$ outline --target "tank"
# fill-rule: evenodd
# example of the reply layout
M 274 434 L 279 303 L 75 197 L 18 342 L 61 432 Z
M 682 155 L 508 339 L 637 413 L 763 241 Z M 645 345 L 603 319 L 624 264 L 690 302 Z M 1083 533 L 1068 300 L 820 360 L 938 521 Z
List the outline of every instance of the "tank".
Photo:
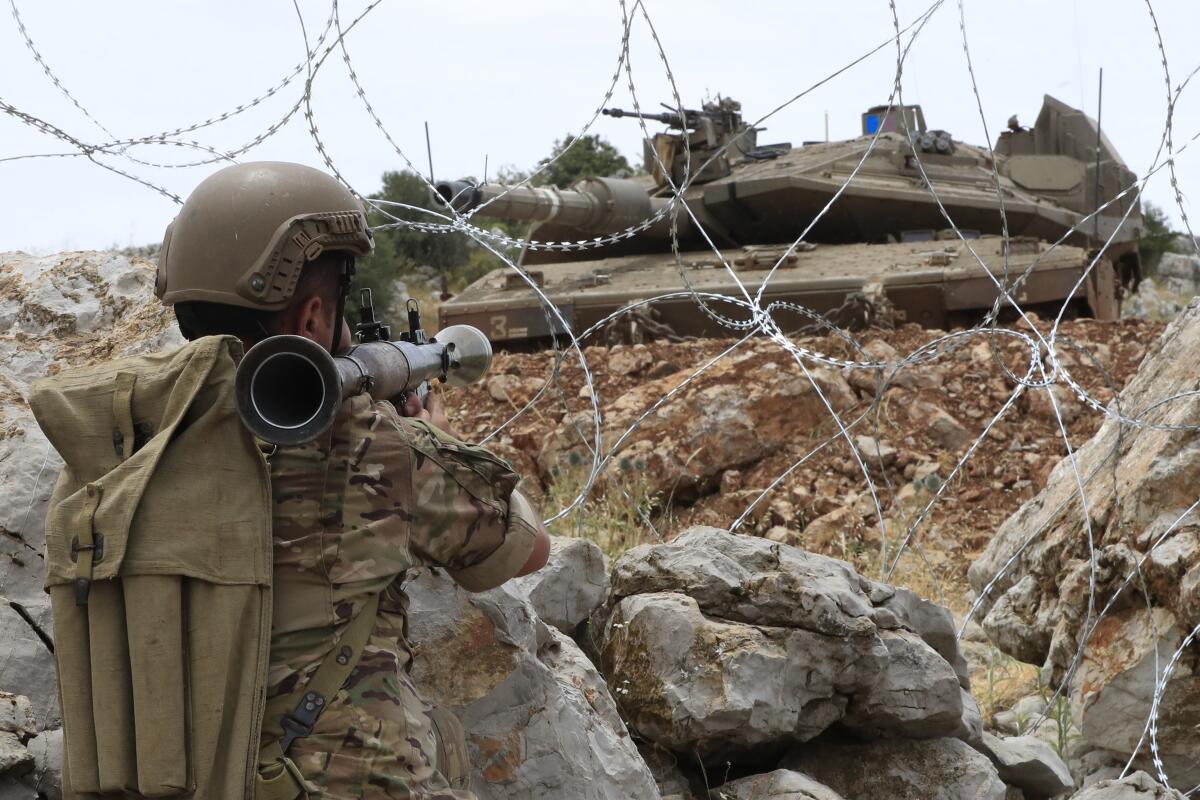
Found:
M 577 334 L 632 303 L 667 296 L 630 314 L 618 327 L 635 337 L 732 335 L 733 330 L 713 317 L 736 323 L 750 318 L 746 307 L 720 299 L 743 297 L 739 282 L 753 295 L 775 267 L 762 298 L 786 330 L 810 323 L 796 305 L 849 327 L 886 314 L 891 320 L 941 328 L 975 323 L 992 307 L 999 290 L 978 264 L 1011 279 L 1030 271 L 1014 293 L 1022 307 L 1056 313 L 1105 242 L 1109 246 L 1070 303 L 1070 314 L 1116 319 L 1122 295 L 1141 279 L 1137 245 L 1143 221 L 1133 193 L 1114 201 L 1085 223 L 1085 218 L 1137 180 L 1093 119 L 1048 95 L 1033 127 L 1025 128 L 1013 116 L 993 147 L 999 194 L 988 149 L 961 142 L 944 130 L 928 129 L 920 106 L 872 107 L 861 115 L 861 136 L 847 141 L 759 144 L 760 129 L 745 124 L 738 102 L 724 97 L 695 109 L 642 115 L 667 127 L 645 143 L 645 176 L 586 176 L 568 189 L 449 181 L 435 186 L 442 200 L 463 213 L 533 222 L 518 263 Z M 439 307 L 440 325 L 469 324 L 483 329 L 497 343 L 517 346 L 545 341 L 561 327 L 523 277 L 502 268 L 480 279 Z M 694 218 L 670 202 L 674 186 L 686 185 L 683 196 Z M 795 250 L 788 247 L 837 195 L 834 201 Z M 949 230 L 929 183 L 959 231 Z M 689 291 L 703 292 L 709 309 L 700 307 Z M 612 117 L 636 116 L 620 109 L 604 109 Z M 672 251 L 672 225 L 678 239 L 678 253 Z M 1007 238 L 1002 226 L 1001 199 L 1007 220 Z

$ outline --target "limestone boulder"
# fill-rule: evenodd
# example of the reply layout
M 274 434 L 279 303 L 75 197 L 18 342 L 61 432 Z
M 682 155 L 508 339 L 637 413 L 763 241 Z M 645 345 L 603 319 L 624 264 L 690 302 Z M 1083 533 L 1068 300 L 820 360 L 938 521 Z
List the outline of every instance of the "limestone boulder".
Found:
M 1172 612 L 1158 607 L 1149 616 L 1145 610 L 1133 608 L 1113 613 L 1101 620 L 1092 638 L 1104 645 L 1085 648 L 1076 679 L 1072 683 L 1071 703 L 1074 722 L 1086 742 L 1124 754 L 1133 753 L 1141 742 L 1134 765 L 1151 773 L 1155 772 L 1148 741 L 1142 741 L 1152 712 L 1156 685 L 1161 681 L 1167 663 L 1185 636 Z M 1200 782 L 1200 738 L 1196 726 L 1200 718 L 1200 675 L 1196 674 L 1195 662 L 1183 658 L 1170 675 L 1158 707 L 1156 731 L 1159 755 L 1171 782 L 1190 787 Z
M 854 696 L 842 720 L 843 726 L 864 736 L 874 738 L 897 736 L 908 738 L 930 738 L 951 734 L 957 729 L 963 716 L 962 690 L 953 668 L 916 634 L 902 631 L 879 631 L 887 651 L 886 669 L 870 688 Z
M 1086 745 L 1132 753 L 1146 725 L 1155 677 L 1155 648 L 1162 669 L 1185 635 L 1200 625 L 1200 516 L 1193 508 L 1200 477 L 1200 395 L 1195 394 L 1195 365 L 1200 358 L 1200 299 L 1181 313 L 1152 345 L 1134 377 L 1109 408 L 1147 423 L 1134 427 L 1109 418 L 1089 441 L 1076 449 L 1076 468 L 1083 481 L 1086 503 L 1080 502 L 1076 471 L 1066 458 L 1049 475 L 1045 489 L 1003 523 L 981 557 L 970 567 L 969 580 L 981 600 L 982 625 L 996 646 L 1022 661 L 1046 665 L 1054 684 L 1069 679 L 1074 712 Z M 1158 728 L 1159 748 L 1179 770 L 1200 760 L 1200 691 L 1193 652 L 1181 659 L 1162 697 Z M 1096 614 L 1108 608 L 1097 625 Z M 1139 759 L 1149 752 L 1144 742 Z
M 603 631 L 602 665 L 629 723 L 639 734 L 670 750 L 716 760 L 782 750 L 789 742 L 813 738 L 846 715 L 847 695 L 865 694 L 883 673 L 888 652 L 872 630 L 853 636 L 832 636 L 799 628 L 765 627 L 726 622 L 703 614 L 695 599 L 681 593 L 638 594 L 620 601 Z
M 1163 289 L 1169 292 L 1191 296 L 1200 294 L 1200 256 L 1192 254 L 1170 253 L 1163 253 L 1156 268 L 1158 278 Z
M 638 546 L 626 552 L 615 562 L 612 574 L 611 603 L 639 593 L 672 592 L 690 595 L 707 615 L 730 621 L 768 626 L 797 627 L 835 636 L 873 633 L 877 626 L 892 629 L 900 626 L 900 618 L 883 604 L 895 594 L 894 589 L 861 576 L 847 563 L 790 546 L 709 527 L 693 527 L 668 543 Z
M 982 738 L 982 752 L 991 759 L 1003 781 L 1007 784 L 1018 787 L 1029 799 L 1054 797 L 1075 790 L 1075 784 L 1068 767 L 1050 746 L 1038 738 L 1031 736 L 1000 738 L 985 732 Z
M 26 746 L 29 753 L 34 757 L 34 767 L 21 778 L 22 783 L 45 800 L 62 800 L 63 732 L 61 728 L 46 730 L 27 742 Z
M 843 800 L 841 795 L 804 774 L 793 770 L 780 769 L 766 774 L 752 776 L 729 782 L 714 790 L 709 795 L 712 800 Z
M 990 760 L 958 739 L 941 738 L 921 740 L 890 739 L 864 744 L 825 744 L 803 745 L 783 759 L 781 767 L 798 770 L 847 798 L 886 798 L 890 800 L 1005 800 L 1007 791 Z
M 884 603 L 884 607 L 891 610 L 913 630 L 948 663 L 952 666 L 962 688 L 970 690 L 969 665 L 959 645 L 955 619 L 950 610 L 918 596 L 915 592 L 903 587 L 894 587 L 894 592 Z
M 1071 796 L 1069 800 L 1186 800 L 1185 795 L 1180 791 L 1162 786 L 1147 773 L 1138 771 L 1121 779 L 1113 779 L 1100 781 Z
M 24 696 L 0 691 L 0 731 L 11 732 L 23 737 L 32 736 L 36 730 L 36 722 L 29 699 Z
M 628 733 L 602 677 L 570 638 L 540 620 L 530 602 L 508 586 L 474 595 L 461 590 L 447 578 L 426 572 L 406 585 L 410 598 L 410 635 L 416 654 L 413 678 L 429 701 L 452 709 L 466 727 L 474 773 L 471 787 L 482 800 L 530 800 L 547 797 L 577 797 L 583 800 L 657 800 L 659 793 L 653 778 Z
M 7 778 L 17 778 L 29 771 L 35 765 L 33 756 L 26 748 L 17 734 L 7 731 L 0 731 L 0 779 Z
M 1174 292 L 1151 276 L 1139 282 L 1137 291 L 1127 296 L 1122 303 L 1121 316 L 1125 318 L 1134 318 L 1155 321 L 1163 321 L 1170 320 L 1184 310 L 1185 295 Z
M 896 589 L 864 578 L 846 563 L 757 537 L 739 536 L 714 528 L 692 528 L 667 544 L 644 545 L 626 552 L 614 565 L 611 601 L 597 614 L 600 663 L 631 727 L 651 741 L 685 755 L 714 760 L 750 755 L 758 761 L 799 741 L 809 741 L 836 724 L 863 737 L 898 736 L 943 737 L 967 728 L 960 677 L 936 648 L 960 658 L 931 611 L 914 626 L 908 617 L 924 603 L 913 596 L 896 600 Z
M 547 564 L 535 573 L 512 581 L 509 585 L 513 591 L 530 602 L 541 620 L 557 628 L 568 635 L 574 635 L 576 630 L 607 597 L 610 584 L 608 560 L 598 546 L 591 540 L 567 537 L 551 536 L 551 552 Z

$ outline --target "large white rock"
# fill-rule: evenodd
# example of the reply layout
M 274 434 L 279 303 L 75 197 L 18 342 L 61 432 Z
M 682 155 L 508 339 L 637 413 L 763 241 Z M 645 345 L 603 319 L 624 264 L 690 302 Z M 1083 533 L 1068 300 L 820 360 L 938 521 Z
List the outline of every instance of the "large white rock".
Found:
M 1070 800 L 1187 800 L 1179 790 L 1169 789 L 1156 782 L 1148 773 L 1138 771 L 1122 779 L 1104 780 L 1096 783 L 1071 796 Z
M 54 659 L 46 644 L 35 629 L 7 603 L 0 601 L 0 685 L 30 698 L 35 725 L 38 730 L 61 725 Z
M 970 584 L 981 598 L 984 629 L 999 648 L 1025 662 L 1049 665 L 1053 684 L 1066 679 L 1083 644 L 1082 666 L 1071 682 L 1072 706 L 1086 745 L 1131 753 L 1145 728 L 1154 681 L 1154 646 L 1157 639 L 1161 669 L 1185 633 L 1200 625 L 1200 514 L 1188 509 L 1196 502 L 1200 476 L 1200 398 L 1196 391 L 1196 365 L 1200 358 L 1200 300 L 1196 300 L 1169 325 L 1150 349 L 1138 371 L 1110 408 L 1152 424 L 1134 427 L 1108 418 L 1093 438 L 1076 450 L 1077 472 L 1085 480 L 1086 520 L 1075 471 L 1067 458 L 1057 465 L 1043 490 L 1004 523 L 969 572 Z M 1167 756 L 1169 777 L 1182 768 L 1181 782 L 1200 782 L 1187 768 L 1200 760 L 1200 677 L 1194 673 L 1194 659 L 1182 659 L 1163 695 L 1158 728 L 1160 749 Z M 1106 616 L 1084 642 L 1085 625 L 1116 598 Z M 1155 608 L 1153 625 L 1146 604 Z
M 1188 295 L 1195 295 L 1200 294 L 1200 257 L 1192 254 L 1163 253 L 1156 268 L 1161 287 L 1170 292 Z
M 954 734 L 963 717 L 962 689 L 951 666 L 915 634 L 901 631 L 881 631 L 880 635 L 887 650 L 887 663 L 882 675 L 865 691 L 854 695 L 841 724 L 865 737 L 880 738 L 899 736 L 907 738 L 931 738 Z
M 1052 797 L 1074 790 L 1075 784 L 1069 769 L 1051 746 L 1034 736 L 1021 736 L 1002 739 L 985 732 L 982 738 L 982 751 L 991 758 L 1004 782 L 1019 788 L 1029 797 Z
M 47 800 L 62 800 L 63 733 L 62 728 L 44 731 L 26 743 L 27 748 L 34 759 L 34 767 L 20 779 L 25 785 L 37 792 L 38 796 Z
M 655 743 L 691 757 L 715 761 L 752 752 L 759 760 L 796 742 L 810 740 L 838 722 L 866 736 L 971 736 L 970 714 L 964 709 L 959 677 L 937 648 L 958 659 L 953 636 L 946 637 L 942 619 L 914 596 L 897 599 L 896 589 L 861 577 L 848 564 L 757 537 L 740 536 L 712 528 L 692 528 L 668 544 L 646 545 L 630 550 L 614 564 L 612 600 L 598 617 L 600 662 L 632 728 Z M 907 622 L 910 615 L 917 617 L 923 631 Z
M 1005 800 L 1006 788 L 989 759 L 957 739 L 943 738 L 920 740 L 885 740 L 862 745 L 819 744 L 802 745 L 782 760 L 781 767 L 799 770 L 847 798 L 901 800 Z
M 729 782 L 712 792 L 710 796 L 716 800 L 843 800 L 842 796 L 828 787 L 819 783 L 803 773 L 791 770 L 780 769 L 766 774 L 752 776 Z
M 577 627 L 606 599 L 610 585 L 608 561 L 600 549 L 592 540 L 576 538 L 552 536 L 550 553 L 547 564 L 535 573 L 513 580 L 508 584 L 513 591 L 527 599 L 533 606 L 541 620 L 554 626 L 568 635 L 574 635 Z
M 12 732 L 22 736 L 30 736 L 36 731 L 36 723 L 29 699 L 24 696 L 0 691 L 0 731 Z
M 1121 753 L 1131 753 L 1143 737 L 1153 704 L 1155 687 L 1184 635 L 1171 611 L 1156 607 L 1151 620 L 1144 609 L 1131 608 L 1116 612 L 1101 620 L 1092 638 L 1105 646 L 1086 648 L 1071 694 L 1073 720 L 1087 742 Z M 1196 726 L 1200 719 L 1200 678 L 1189 660 L 1183 658 L 1172 672 L 1157 712 L 1158 752 L 1170 781 L 1190 787 L 1200 782 L 1200 734 Z M 1153 773 L 1154 768 L 1147 734 L 1134 765 Z
M 638 546 L 624 553 L 614 564 L 612 579 L 612 603 L 639 593 L 676 592 L 693 597 L 705 614 L 726 620 L 756 625 L 802 628 L 831 636 L 872 634 L 877 628 L 896 629 L 903 625 L 896 611 L 885 604 L 896 594 L 894 589 L 861 576 L 845 562 L 753 536 L 736 535 L 716 528 L 695 526 L 668 543 Z
M 844 716 L 848 696 L 867 692 L 883 672 L 888 652 L 873 630 L 854 636 L 833 636 L 797 628 L 754 626 L 727 622 L 702 614 L 695 599 L 679 593 L 649 593 L 625 598 L 617 605 L 603 631 L 601 656 L 604 670 L 631 726 L 651 741 L 685 755 L 717 760 L 780 749 L 793 742 L 813 738 Z
M 34 757 L 27 749 L 16 734 L 8 731 L 0 731 L 0 778 L 8 777 L 9 778 L 21 776 L 34 767 Z
M 894 594 L 883 602 L 884 607 L 890 609 L 914 631 L 948 663 L 952 666 L 962 688 L 970 690 L 969 665 L 959 646 L 954 615 L 946 608 L 919 597 L 915 592 L 903 587 L 893 587 Z
M 570 797 L 585 800 L 657 800 L 659 794 L 652 776 L 637 750 L 600 675 L 570 638 L 540 621 L 530 603 L 506 586 L 476 595 L 467 594 L 448 579 L 425 572 L 405 586 L 410 596 L 410 637 L 417 654 L 412 677 L 429 701 L 452 709 L 466 727 L 474 772 L 472 788 L 482 800 L 531 800 L 548 797 Z

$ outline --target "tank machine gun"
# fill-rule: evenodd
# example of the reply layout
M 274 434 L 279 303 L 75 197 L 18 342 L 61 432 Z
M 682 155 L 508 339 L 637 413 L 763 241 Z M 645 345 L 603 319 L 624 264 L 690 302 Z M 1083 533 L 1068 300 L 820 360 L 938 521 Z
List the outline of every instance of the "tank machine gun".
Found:
M 664 105 L 666 112 L 639 115 L 645 120 L 659 122 L 681 133 L 661 132 L 644 142 L 644 162 L 646 171 L 652 175 L 657 186 L 664 186 L 667 182 L 657 161 L 670 168 L 671 181 L 677 186 L 683 184 L 686 176 L 693 183 L 703 183 L 729 175 L 738 159 L 775 158 L 791 149 L 790 142 L 759 147 L 756 134 L 763 129 L 750 126 L 743 121 L 740 103 L 730 98 L 719 98 L 714 101 L 705 102 L 700 110 L 682 109 L 682 113 Z M 614 118 L 639 117 L 638 112 L 606 107 L 601 113 Z M 691 175 L 685 174 L 687 148 L 691 151 Z
M 937 328 L 974 321 L 994 303 L 999 290 L 980 262 L 995 276 L 1023 277 L 1013 293 L 1020 304 L 1054 310 L 1071 296 L 1073 312 L 1110 320 L 1118 315 L 1121 292 L 1141 278 L 1137 247 L 1142 217 L 1133 197 L 1113 199 L 1136 179 L 1090 117 L 1047 95 L 1037 121 L 1029 130 L 1014 124 L 999 136 L 993 153 L 927 126 L 920 106 L 872 107 L 862 115 L 862 136 L 848 140 L 760 146 L 737 101 L 723 97 L 698 109 L 674 109 L 641 117 L 668 126 L 645 143 L 647 176 L 586 177 L 567 189 L 458 182 L 438 184 L 438 194 L 460 211 L 534 222 L 530 239 L 572 243 L 558 249 L 525 249 L 519 263 L 577 331 L 634 301 L 683 290 L 685 282 L 700 291 L 740 298 L 739 282 L 753 292 L 778 262 L 762 300 L 785 300 L 827 314 L 856 294 L 886 299 L 900 318 Z M 514 343 L 547 338 L 552 332 L 539 300 L 522 278 L 499 271 L 479 280 L 439 309 L 440 324 L 476 324 L 495 341 Z M 688 297 L 655 304 L 661 320 L 679 334 L 720 335 L 728 333 Z M 1076 297 L 1070 294 L 1103 242 L 1110 244 Z M 789 251 L 789 244 L 819 215 L 802 248 Z M 693 215 L 721 251 L 718 257 L 693 223 Z M 667 207 L 680 189 L 689 213 Z M 1010 236 L 1003 240 L 997 176 Z M 679 259 L 671 252 L 672 215 L 676 226 Z M 722 313 L 744 318 L 745 312 L 723 303 Z M 637 116 L 621 109 L 605 109 L 610 118 Z M 938 200 L 958 229 L 950 232 Z M 1091 223 L 1083 220 L 1110 200 Z M 634 236 L 624 234 L 653 218 Z M 723 264 L 739 272 L 735 282 Z

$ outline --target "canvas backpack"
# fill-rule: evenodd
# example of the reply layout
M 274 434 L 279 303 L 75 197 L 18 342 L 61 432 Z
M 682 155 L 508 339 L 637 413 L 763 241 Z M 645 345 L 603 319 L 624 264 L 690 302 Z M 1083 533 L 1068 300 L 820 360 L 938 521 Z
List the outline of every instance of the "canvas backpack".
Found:
M 63 787 L 67 797 L 177 797 L 288 800 L 306 795 L 305 783 L 285 753 L 290 739 L 304 734 L 356 664 L 375 616 L 370 607 L 346 628 L 339 647 L 297 695 L 274 699 L 263 723 L 270 641 L 272 553 L 270 472 L 265 453 L 236 417 L 234 380 L 243 345 L 235 337 L 204 337 L 171 352 L 126 358 L 58 374 L 35 383 L 29 401 L 37 421 L 65 463 L 52 495 L 46 523 L 46 587 L 51 599 L 64 730 Z M 260 735 L 265 728 L 267 745 L 260 751 Z

